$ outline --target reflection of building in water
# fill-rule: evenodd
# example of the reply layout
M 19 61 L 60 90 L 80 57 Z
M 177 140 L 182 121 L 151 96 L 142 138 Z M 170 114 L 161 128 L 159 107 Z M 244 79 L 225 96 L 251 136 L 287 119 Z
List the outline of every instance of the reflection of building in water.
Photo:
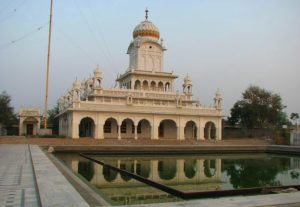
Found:
M 142 176 L 146 178 L 154 181 L 185 192 L 198 191 L 203 191 L 220 189 L 221 185 L 221 159 L 213 159 L 209 160 L 199 159 L 191 159 L 187 160 L 181 159 L 162 159 L 160 160 L 130 160 L 104 161 L 108 164 Z M 76 161 L 72 160 L 71 163 L 71 167 L 75 172 L 79 172 L 81 174 L 92 184 L 97 187 L 109 197 L 124 197 L 124 192 L 126 192 L 126 196 L 144 196 L 148 195 L 155 196 L 165 193 L 153 189 L 140 182 L 116 172 L 108 168 L 98 164 L 93 164 L 89 162 Z
M 138 139 L 176 139 L 181 140 L 190 139 L 194 140 L 213 139 L 221 139 L 222 98 L 219 89 L 215 94 L 213 106 L 206 107 L 193 98 L 193 83 L 191 77 L 188 75 L 184 78 L 182 86 L 182 93 L 175 89 L 175 79 L 178 78 L 173 72 L 168 72 L 164 71 L 164 53 L 166 49 L 160 36 L 158 28 L 147 18 L 136 26 L 133 32 L 133 39 L 129 45 L 127 52 L 129 56 L 129 64 L 127 70 L 122 74 L 118 76 L 116 80 L 118 84 L 112 88 L 104 88 L 102 71 L 97 67 L 92 77 L 82 82 L 76 80 L 73 84 L 72 89 L 59 99 L 59 130 L 60 134 L 73 138 L 86 137 L 92 137 L 96 139 L 103 139 L 110 138 L 121 139 L 125 138 Z
M 296 157 L 292 157 L 291 160 L 291 168 L 296 169 L 300 169 L 300 158 Z

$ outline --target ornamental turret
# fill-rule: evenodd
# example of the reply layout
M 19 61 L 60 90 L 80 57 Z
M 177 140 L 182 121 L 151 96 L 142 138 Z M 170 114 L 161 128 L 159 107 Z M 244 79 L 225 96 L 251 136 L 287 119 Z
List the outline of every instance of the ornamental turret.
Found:
M 214 102 L 214 104 L 215 108 L 221 110 L 222 108 L 222 96 L 219 89 L 218 89 L 215 95 Z
M 102 72 L 98 65 L 94 72 L 93 80 L 93 84 L 94 88 L 101 88 L 102 86 Z
M 80 81 L 76 80 L 73 82 L 72 93 L 73 98 L 72 96 L 73 101 L 80 101 L 81 93 L 81 85 Z
M 192 88 L 193 86 L 191 77 L 187 74 L 185 78 L 184 77 L 183 89 L 183 93 L 190 94 L 192 94 Z

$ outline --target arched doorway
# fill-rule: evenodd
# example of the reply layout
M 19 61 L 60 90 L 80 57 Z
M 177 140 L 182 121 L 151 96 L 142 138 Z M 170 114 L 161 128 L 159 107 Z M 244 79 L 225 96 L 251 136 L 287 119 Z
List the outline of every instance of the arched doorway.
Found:
M 38 131 L 39 126 L 38 128 L 39 121 L 34 117 L 27 117 L 23 122 L 23 127 L 25 131 L 26 132 L 23 134 L 29 135 L 35 135 L 39 132 Z
M 151 126 L 149 121 L 145 119 L 143 119 L 138 122 L 137 130 L 137 134 L 138 138 L 149 139 L 151 138 Z
M 161 121 L 159 126 L 158 131 L 159 138 L 170 139 L 177 139 L 177 127 L 175 121 L 167 119 L 168 120 L 163 120 Z
M 123 120 L 121 126 L 121 138 L 134 138 L 135 129 L 134 124 L 134 123 L 131 119 L 127 118 L 128 119 Z
M 188 121 L 186 124 L 186 125 L 184 129 L 184 133 L 185 139 L 197 139 L 197 130 L 198 130 L 195 122 L 193 121 Z
M 83 118 L 80 123 L 79 128 L 79 137 L 94 137 L 94 133 L 95 125 L 93 119 L 89 117 L 85 117 L 87 118 Z
M 212 122 L 207 122 L 205 125 L 204 131 L 204 135 L 205 139 L 216 139 L 216 127 L 214 123 Z
M 104 138 L 118 138 L 118 125 L 116 119 L 112 118 L 108 118 L 105 122 L 104 127 L 103 125 Z

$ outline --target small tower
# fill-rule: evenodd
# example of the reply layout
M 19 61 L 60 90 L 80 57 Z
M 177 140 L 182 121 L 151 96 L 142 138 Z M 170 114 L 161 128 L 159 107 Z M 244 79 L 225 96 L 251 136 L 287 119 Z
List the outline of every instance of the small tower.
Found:
M 216 92 L 214 100 L 214 104 L 215 108 L 221 110 L 222 108 L 222 96 L 219 89 L 217 89 L 217 92 Z
M 72 92 L 73 100 L 74 101 L 80 101 L 81 93 L 81 85 L 80 81 L 76 80 L 73 82 Z
M 93 78 L 90 78 L 86 80 L 85 85 L 85 91 L 86 95 L 88 95 L 92 93 L 93 87 Z
M 192 92 L 192 88 L 193 86 L 191 77 L 187 74 L 185 78 L 184 77 L 183 89 L 183 93 L 188 94 L 190 94 L 191 96 Z
M 97 65 L 97 67 L 94 72 L 93 80 L 93 84 L 94 88 L 102 88 L 102 72 L 100 68 L 99 69 L 99 65 Z

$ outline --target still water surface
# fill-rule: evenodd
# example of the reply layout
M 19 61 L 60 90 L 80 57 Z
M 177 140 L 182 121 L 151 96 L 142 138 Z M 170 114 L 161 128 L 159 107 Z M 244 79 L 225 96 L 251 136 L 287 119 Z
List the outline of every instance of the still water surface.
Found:
M 155 156 L 130 156 L 126 155 L 118 156 L 109 156 L 105 155 L 93 156 L 95 158 L 106 163 L 139 175 L 154 181 L 185 192 L 232 189 L 271 186 L 300 185 L 300 157 L 265 154 L 235 154 L 233 155 L 193 155 L 175 156 L 171 155 Z M 154 188 L 95 163 L 93 163 L 81 157 L 77 154 L 71 154 L 61 153 L 56 155 L 60 159 L 71 169 L 91 185 L 110 203 L 114 205 L 151 203 L 177 201 L 181 199 Z

